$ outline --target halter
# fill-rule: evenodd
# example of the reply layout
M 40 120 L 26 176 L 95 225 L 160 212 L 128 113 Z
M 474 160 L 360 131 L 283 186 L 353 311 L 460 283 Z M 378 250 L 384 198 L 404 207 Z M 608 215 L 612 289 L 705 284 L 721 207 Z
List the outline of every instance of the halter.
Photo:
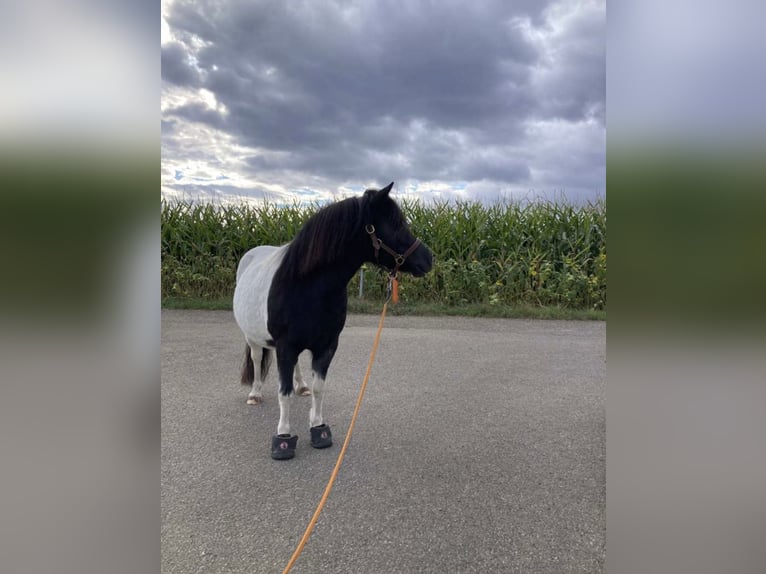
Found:
M 417 248 L 422 243 L 417 237 L 410 247 L 401 255 L 388 246 L 376 235 L 374 224 L 366 224 L 365 230 L 371 239 L 375 254 L 375 258 L 377 263 L 389 271 L 390 276 L 394 277 L 406 260 Z M 379 262 L 379 251 L 382 249 L 394 258 L 395 265 L 393 269 L 389 269 Z

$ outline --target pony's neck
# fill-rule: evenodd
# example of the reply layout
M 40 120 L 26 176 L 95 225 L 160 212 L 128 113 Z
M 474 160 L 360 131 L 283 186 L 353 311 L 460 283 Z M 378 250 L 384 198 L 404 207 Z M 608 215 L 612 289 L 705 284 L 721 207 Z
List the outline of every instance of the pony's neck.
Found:
M 366 260 L 366 255 L 365 250 L 360 246 L 364 233 L 361 229 L 358 236 L 348 242 L 349 248 L 343 253 L 338 256 L 333 264 L 324 269 L 321 273 L 325 275 L 329 283 L 344 290 L 355 274 Z

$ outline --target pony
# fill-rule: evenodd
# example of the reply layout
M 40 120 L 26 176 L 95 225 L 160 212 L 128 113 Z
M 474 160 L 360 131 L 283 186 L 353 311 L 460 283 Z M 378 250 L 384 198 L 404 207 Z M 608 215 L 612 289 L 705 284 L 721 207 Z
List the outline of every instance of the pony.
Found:
M 279 379 L 279 421 L 271 442 L 271 457 L 279 461 L 294 458 L 298 436 L 294 434 L 290 422 L 290 408 L 295 394 L 312 397 L 309 419 L 311 444 L 315 449 L 332 446 L 332 431 L 323 418 L 322 405 L 326 375 L 338 346 L 339 336 L 344 327 L 347 313 L 347 284 L 365 261 L 386 268 L 393 277 L 399 270 L 420 278 L 432 269 L 433 259 L 430 249 L 412 234 L 398 205 L 389 196 L 393 182 L 381 189 L 367 189 L 362 196 L 349 198 L 326 206 L 310 217 L 291 242 L 281 246 L 258 246 L 245 253 L 238 264 L 233 302 L 234 317 L 245 338 L 246 347 L 241 379 L 242 384 L 251 387 L 246 404 L 256 405 L 262 402 L 262 387 L 275 354 Z M 307 349 L 311 354 L 312 379 L 310 389 L 305 385 L 298 364 L 298 356 Z

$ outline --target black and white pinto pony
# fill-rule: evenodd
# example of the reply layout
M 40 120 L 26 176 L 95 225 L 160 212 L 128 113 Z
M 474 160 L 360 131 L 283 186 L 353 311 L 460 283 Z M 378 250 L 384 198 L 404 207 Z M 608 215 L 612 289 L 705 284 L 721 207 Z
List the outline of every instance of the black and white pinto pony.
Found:
M 252 386 L 246 404 L 259 404 L 262 400 L 262 387 L 275 351 L 280 384 L 279 395 L 280 416 L 276 435 L 272 437 L 272 458 L 280 460 L 294 457 L 297 440 L 290 423 L 290 407 L 295 395 L 311 395 L 310 424 L 311 445 L 318 449 L 332 445 L 331 429 L 323 420 L 322 403 L 326 375 L 337 348 L 340 334 L 345 324 L 347 309 L 347 285 L 363 263 L 370 262 L 388 269 L 390 273 L 406 272 L 418 277 L 425 275 L 432 267 L 432 255 L 428 247 L 412 235 L 398 206 L 389 196 L 393 183 L 379 190 L 369 189 L 360 197 L 351 198 L 326 206 L 310 218 L 290 243 L 280 246 L 258 246 L 245 253 L 238 265 L 233 304 L 234 316 L 246 339 L 245 360 L 242 372 L 242 384 Z M 305 350 L 310 351 L 313 375 L 310 389 L 304 384 L 298 365 L 298 356 Z

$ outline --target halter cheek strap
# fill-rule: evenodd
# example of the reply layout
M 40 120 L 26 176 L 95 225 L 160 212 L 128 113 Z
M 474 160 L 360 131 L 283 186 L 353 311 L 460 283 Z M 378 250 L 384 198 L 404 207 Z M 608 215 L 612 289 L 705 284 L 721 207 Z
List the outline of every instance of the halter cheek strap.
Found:
M 388 272 L 394 277 L 405 261 L 417 248 L 421 243 L 420 239 L 416 238 L 412 245 L 401 255 L 388 246 L 376 235 L 374 224 L 366 224 L 365 229 L 371 239 L 375 255 L 376 262 L 382 266 L 379 261 L 379 253 L 381 249 L 385 251 L 393 257 L 395 264 L 394 268 Z

